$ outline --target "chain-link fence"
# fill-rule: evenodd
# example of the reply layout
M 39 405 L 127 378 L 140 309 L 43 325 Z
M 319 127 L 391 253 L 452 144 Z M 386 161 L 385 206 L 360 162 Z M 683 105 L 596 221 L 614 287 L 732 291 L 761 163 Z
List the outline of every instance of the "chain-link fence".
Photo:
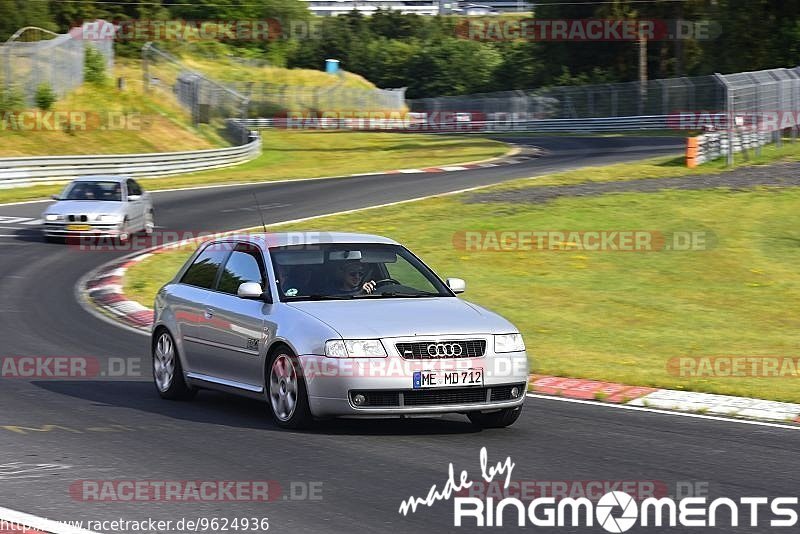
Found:
M 779 144 L 786 133 L 796 138 L 800 124 L 800 67 L 792 69 L 777 69 L 722 75 L 662 79 L 640 82 L 547 88 L 411 100 L 409 106 L 413 112 L 429 114 L 441 113 L 470 114 L 492 131 L 507 131 L 511 130 L 580 132 L 649 129 L 669 129 L 711 132 L 726 132 L 726 136 L 717 136 L 720 149 L 711 152 L 718 156 L 725 155 L 732 164 L 734 152 L 743 152 L 746 158 L 751 147 L 759 155 L 763 144 L 771 140 Z
M 243 82 L 221 82 L 188 67 L 177 58 L 149 43 L 142 50 L 144 85 L 146 90 L 165 91 L 173 93 L 184 107 L 190 111 L 194 124 L 209 124 L 231 135 L 233 125 L 245 124 L 230 119 L 285 117 L 288 112 L 314 114 L 331 111 L 370 111 L 405 110 L 405 90 L 359 89 L 340 84 L 319 87 L 297 86 L 273 84 L 261 81 Z M 242 139 L 231 139 L 235 142 L 245 142 L 250 132 L 243 130 L 232 134 Z
M 7 41 L 0 46 L 0 86 L 6 93 L 13 92 L 18 93 L 28 105 L 32 105 L 38 87 L 46 83 L 58 97 L 62 97 L 71 90 L 82 84 L 84 80 L 84 66 L 86 47 L 91 45 L 105 57 L 107 70 L 113 68 L 114 52 L 112 39 L 89 40 L 81 31 L 65 34 L 57 34 L 37 27 L 27 27 L 18 31 Z M 97 24 L 111 24 L 103 21 L 97 21 Z
M 312 113 L 337 112 L 402 111 L 406 109 L 405 98 L 405 89 L 363 89 L 347 86 L 342 83 L 334 85 L 317 87 L 284 85 L 264 82 L 236 82 L 231 85 L 239 92 L 248 96 L 250 100 L 250 118 L 269 117 L 289 112 L 307 112 Z
M 686 110 L 718 110 L 724 101 L 724 89 L 714 76 L 652 80 L 645 83 L 634 82 L 578 86 L 564 86 L 459 96 L 421 99 L 408 101 L 412 111 L 427 113 L 446 111 L 479 113 L 488 116 L 495 114 L 523 115 L 529 118 L 560 119 L 640 116 L 645 115 L 665 115 Z
M 190 69 L 174 56 L 157 48 L 149 42 L 142 49 L 144 91 L 160 91 L 174 94 L 180 104 L 190 112 L 194 125 L 208 124 L 224 134 L 235 144 L 246 144 L 250 136 L 250 131 L 238 127 L 239 122 L 227 120 L 248 118 L 249 99 L 230 87 L 196 71 Z

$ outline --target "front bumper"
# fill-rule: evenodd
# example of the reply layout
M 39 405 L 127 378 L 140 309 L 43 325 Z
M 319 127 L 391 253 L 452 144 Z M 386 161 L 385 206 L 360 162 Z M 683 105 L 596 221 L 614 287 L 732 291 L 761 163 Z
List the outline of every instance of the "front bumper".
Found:
M 395 353 L 385 358 L 331 358 L 314 355 L 300 356 L 309 397 L 311 411 L 314 416 L 336 416 L 365 417 L 421 414 L 463 413 L 477 411 L 488 411 L 519 406 L 524 402 L 528 376 L 528 361 L 526 351 L 496 354 L 489 352 L 484 356 L 475 358 L 422 360 L 407 360 Z M 414 372 L 424 370 L 463 370 L 483 368 L 483 385 L 423 388 L 413 388 Z M 358 407 L 354 401 L 355 394 L 362 394 L 368 401 Z M 517 396 L 511 396 L 512 388 L 516 388 Z
M 43 234 L 48 237 L 69 237 L 92 236 L 119 236 L 122 232 L 119 224 L 111 223 L 107 224 L 75 223 L 71 223 L 67 224 L 58 222 L 53 223 L 47 222 L 41 226 Z M 75 229 L 74 225 L 88 227 L 84 229 Z

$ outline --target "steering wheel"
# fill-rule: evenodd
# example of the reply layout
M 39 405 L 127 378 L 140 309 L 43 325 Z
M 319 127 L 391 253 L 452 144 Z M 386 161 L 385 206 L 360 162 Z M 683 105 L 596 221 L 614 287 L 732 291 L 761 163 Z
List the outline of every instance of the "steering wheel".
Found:
M 381 286 L 390 284 L 401 285 L 400 282 L 392 278 L 387 278 L 375 282 L 375 287 L 377 288 Z

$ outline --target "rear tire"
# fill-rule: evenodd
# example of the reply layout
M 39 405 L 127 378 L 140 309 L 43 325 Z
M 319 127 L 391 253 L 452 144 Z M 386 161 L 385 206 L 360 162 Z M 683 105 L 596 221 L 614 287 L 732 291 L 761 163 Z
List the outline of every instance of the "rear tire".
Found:
M 280 346 L 272 351 L 265 374 L 265 390 L 268 404 L 274 420 L 280 428 L 294 429 L 306 428 L 312 425 L 313 419 L 310 410 L 307 391 L 298 359 L 287 346 Z
M 522 406 L 504 409 L 498 411 L 486 413 L 478 412 L 473 412 L 466 414 L 473 424 L 482 428 L 504 428 L 513 424 L 519 417 L 522 411 Z
M 176 344 L 168 330 L 161 328 L 154 337 L 152 345 L 152 368 L 155 387 L 161 397 L 170 400 L 189 400 L 195 396 L 197 390 L 188 386 L 185 380 Z

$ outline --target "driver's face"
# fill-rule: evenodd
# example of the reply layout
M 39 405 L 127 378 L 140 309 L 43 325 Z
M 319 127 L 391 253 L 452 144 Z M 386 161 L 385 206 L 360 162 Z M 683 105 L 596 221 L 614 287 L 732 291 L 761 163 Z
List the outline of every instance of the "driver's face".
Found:
M 364 270 L 363 266 L 355 265 L 344 266 L 342 270 L 342 278 L 345 286 L 350 289 L 354 289 L 360 286 L 362 280 L 364 275 Z

